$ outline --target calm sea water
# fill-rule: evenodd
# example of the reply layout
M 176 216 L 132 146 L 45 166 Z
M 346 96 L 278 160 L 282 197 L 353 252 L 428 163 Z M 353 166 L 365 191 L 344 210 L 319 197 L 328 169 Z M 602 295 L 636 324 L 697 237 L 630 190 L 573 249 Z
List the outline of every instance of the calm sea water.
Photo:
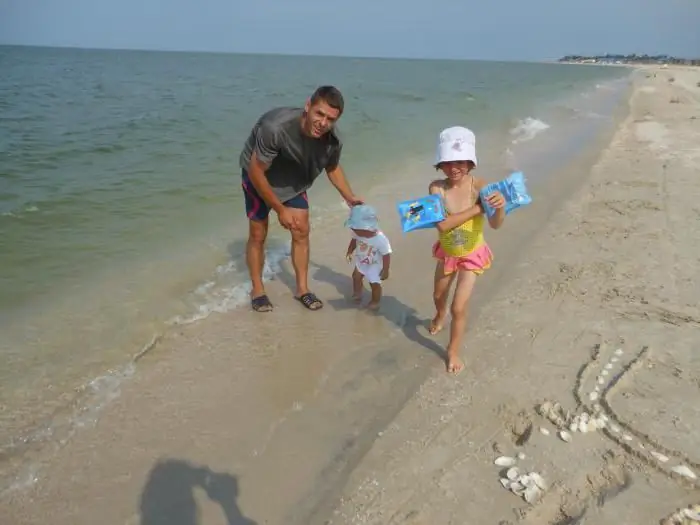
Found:
M 246 301 L 245 270 L 240 257 L 247 226 L 243 214 L 237 158 L 248 132 L 261 112 L 279 105 L 301 105 L 318 84 L 333 83 L 345 93 L 347 110 L 339 125 L 345 143 L 343 164 L 359 194 L 369 195 L 373 187 L 395 179 L 412 162 L 423 169 L 430 164 L 436 135 L 442 127 L 463 123 L 475 130 L 486 151 L 482 159 L 531 142 L 535 155 L 537 138 L 554 137 L 585 119 L 605 118 L 592 110 L 610 109 L 615 83 L 629 74 L 625 69 L 541 64 L 260 56 L 0 47 L 0 322 L 0 452 L 43 428 L 84 389 L 98 389 L 101 383 L 174 323 L 195 322 L 213 311 L 226 311 Z M 315 220 L 320 223 L 343 212 L 337 198 L 325 183 L 312 190 Z

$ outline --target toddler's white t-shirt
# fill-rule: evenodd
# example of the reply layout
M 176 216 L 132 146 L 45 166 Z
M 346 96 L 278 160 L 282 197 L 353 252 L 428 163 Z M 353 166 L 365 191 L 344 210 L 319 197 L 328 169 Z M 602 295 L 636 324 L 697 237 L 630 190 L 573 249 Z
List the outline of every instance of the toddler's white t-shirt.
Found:
M 356 241 L 356 248 L 354 253 L 354 257 L 356 268 L 367 278 L 370 283 L 381 283 L 380 275 L 383 268 L 383 256 L 392 253 L 392 249 L 388 239 L 380 230 L 374 237 L 362 237 L 358 236 L 353 233 L 352 236 Z

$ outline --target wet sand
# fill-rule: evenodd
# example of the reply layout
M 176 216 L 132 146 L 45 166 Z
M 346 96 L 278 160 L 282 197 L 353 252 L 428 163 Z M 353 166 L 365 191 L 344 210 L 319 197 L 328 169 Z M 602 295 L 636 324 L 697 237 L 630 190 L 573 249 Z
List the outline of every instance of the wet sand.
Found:
M 698 255 L 686 237 L 698 234 L 688 225 L 666 232 L 680 220 L 693 220 L 679 210 L 693 210 L 698 133 L 696 74 L 668 69 L 651 79 L 640 73 L 630 116 L 587 182 L 599 148 L 583 151 L 575 166 L 534 190 L 537 205 L 523 210 L 501 230 L 486 235 L 496 254 L 495 266 L 478 284 L 465 354 L 469 368 L 456 379 L 445 376 L 441 360 L 447 333 L 431 339 L 424 325 L 433 313 L 430 291 L 433 263 L 429 256 L 434 231 L 401 236 L 395 226 L 392 195 L 374 194 L 396 253 L 379 315 L 358 310 L 349 303 L 349 269 L 344 260 L 345 233 L 339 225 L 339 242 L 312 246 L 314 291 L 327 302 L 320 312 L 307 312 L 291 298 L 289 265 L 267 290 L 277 308 L 271 315 L 258 315 L 243 309 L 186 326 L 165 340 L 139 363 L 138 372 L 92 426 L 80 430 L 65 446 L 38 454 L 37 483 L 2 495 L 0 505 L 9 524 L 98 524 L 324 524 L 344 494 L 333 523 L 462 523 L 465 511 L 481 524 L 515 519 L 513 510 L 527 507 L 500 487 L 491 449 L 493 440 L 509 454 L 514 428 L 534 419 L 533 404 L 545 396 L 571 404 L 571 382 L 599 338 L 625 337 L 629 356 L 639 344 L 653 345 L 665 337 L 691 334 L 692 322 L 662 335 L 654 323 L 666 313 L 643 321 L 643 309 L 627 297 L 640 285 L 648 302 L 677 313 L 680 293 L 688 303 L 699 291 L 689 279 Z M 600 435 L 579 435 L 567 446 L 552 436 L 536 450 L 537 434 L 523 448 L 553 480 L 557 475 L 567 489 L 585 484 L 587 470 L 600 473 L 601 450 L 613 449 L 623 468 L 637 464 Z M 690 348 L 679 344 L 654 347 L 654 359 L 676 360 L 691 378 Z M 554 489 L 545 501 L 521 515 L 535 523 L 557 523 L 544 512 L 559 505 Z M 659 474 L 666 507 L 683 499 L 685 492 Z M 641 461 L 634 474 L 645 484 L 655 480 Z M 410 183 L 406 191 L 425 192 L 425 181 Z M 620 395 L 629 411 L 647 410 Z M 566 459 L 573 451 L 577 459 L 558 467 L 557 454 Z M 672 274 L 647 270 L 650 263 Z M 636 125 L 647 115 L 654 124 Z M 619 289 L 619 296 L 607 297 L 610 289 Z M 673 84 L 666 77 L 672 72 L 678 77 Z M 685 451 L 694 449 L 686 435 Z M 579 189 L 575 200 L 561 204 Z M 582 472 L 567 471 L 578 463 Z
M 381 436 L 352 475 L 331 524 L 565 524 L 658 523 L 680 507 L 700 502 L 700 362 L 696 349 L 700 333 L 699 284 L 696 276 L 700 253 L 700 208 L 697 203 L 700 184 L 700 68 L 648 68 L 638 69 L 630 113 L 595 166 L 586 185 L 542 229 L 515 270 L 514 284 L 496 294 L 480 312 L 478 324 L 469 334 L 468 370 L 456 380 L 437 374 L 427 381 Z M 606 427 L 593 432 L 572 432 L 569 444 L 558 438 L 554 424 L 538 414 L 537 406 L 549 399 L 575 414 L 596 412 L 607 417 Z M 516 463 L 522 474 L 533 470 L 543 475 L 549 487 L 532 506 L 500 485 L 506 470 L 493 464 L 498 455 L 516 457 L 519 452 L 526 456 Z M 673 474 L 672 468 L 686 465 L 699 479 Z

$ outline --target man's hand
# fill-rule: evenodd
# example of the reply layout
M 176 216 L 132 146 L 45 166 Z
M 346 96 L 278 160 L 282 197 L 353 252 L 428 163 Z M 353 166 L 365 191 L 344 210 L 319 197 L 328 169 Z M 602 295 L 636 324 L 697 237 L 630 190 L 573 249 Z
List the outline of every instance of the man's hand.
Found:
M 298 221 L 296 216 L 290 209 L 286 207 L 282 207 L 278 213 L 278 218 L 280 225 L 284 228 L 288 230 L 293 230 L 298 229 Z
M 329 170 L 327 168 L 327 175 L 330 181 L 341 195 L 348 206 L 352 207 L 360 204 L 364 204 L 364 200 L 354 195 L 346 179 L 342 168 L 339 164 Z
M 351 197 L 345 198 L 345 202 L 347 203 L 348 207 L 352 208 L 353 206 L 360 205 L 364 204 L 364 200 L 361 198 L 354 195 L 349 196 Z

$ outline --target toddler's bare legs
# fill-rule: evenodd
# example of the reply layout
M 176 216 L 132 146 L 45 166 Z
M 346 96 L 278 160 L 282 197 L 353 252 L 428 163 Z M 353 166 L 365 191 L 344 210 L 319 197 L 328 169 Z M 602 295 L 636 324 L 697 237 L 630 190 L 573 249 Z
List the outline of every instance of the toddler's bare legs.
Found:
M 370 283 L 371 291 L 372 294 L 370 303 L 368 303 L 367 308 L 371 310 L 376 310 L 379 308 L 379 304 L 382 296 L 382 285 L 379 283 Z
M 434 290 L 433 297 L 436 310 L 436 314 L 431 323 L 429 330 L 430 335 L 434 335 L 441 331 L 444 325 L 445 319 L 447 315 L 447 303 L 449 296 L 449 289 L 456 274 L 444 275 L 444 265 L 440 260 L 436 266 L 434 280 Z
M 352 297 L 353 301 L 357 303 L 361 302 L 363 289 L 363 281 L 364 277 L 360 271 L 356 268 L 355 268 L 352 275 L 353 287 L 353 292 Z
M 467 320 L 468 303 L 472 293 L 476 279 L 476 274 L 470 271 L 458 271 L 457 282 L 451 308 L 451 314 L 452 318 L 450 330 L 450 340 L 447 349 L 447 372 L 455 375 L 461 372 L 464 367 L 464 364 L 459 355 L 460 350 L 466 328 Z

